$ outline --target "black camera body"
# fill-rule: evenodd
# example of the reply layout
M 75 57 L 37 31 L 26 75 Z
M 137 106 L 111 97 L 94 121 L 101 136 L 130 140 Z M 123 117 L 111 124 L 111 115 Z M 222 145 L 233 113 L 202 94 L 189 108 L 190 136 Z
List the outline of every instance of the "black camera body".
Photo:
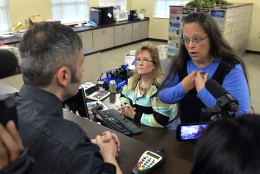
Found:
M 237 115 L 234 113 L 239 111 L 237 100 L 232 97 L 231 95 L 227 94 L 217 99 L 217 103 L 214 107 L 210 108 L 202 108 L 200 115 L 200 122 L 196 123 L 183 124 L 179 124 L 177 127 L 176 133 L 176 137 L 178 141 L 184 141 L 189 140 L 193 141 L 198 139 L 201 134 L 202 130 L 204 130 L 207 126 L 209 122 L 220 120 L 220 119 L 233 118 Z
M 217 99 L 217 104 L 212 108 L 202 108 L 201 113 L 201 119 L 199 119 L 203 122 L 214 121 L 216 121 L 223 118 L 233 118 L 237 115 L 234 113 L 239 111 L 239 107 L 238 102 L 234 97 L 229 94 L 226 94 Z
M 187 132 L 186 128 L 184 126 L 193 128 L 195 124 L 196 126 L 194 127 L 198 128 L 205 124 L 207 125 L 209 122 L 214 121 L 221 120 L 219 119 L 234 118 L 237 112 L 239 116 L 240 115 L 239 110 L 239 104 L 236 98 L 234 97 L 224 88 L 216 81 L 213 79 L 211 79 L 206 82 L 205 86 L 208 91 L 216 98 L 217 102 L 215 106 L 211 108 L 202 108 L 200 115 L 200 119 L 201 123 L 190 124 L 186 125 L 179 125 L 179 127 L 183 127 L 179 132 L 177 130 L 176 134 L 176 138 L 181 140 L 180 136 L 184 136 L 184 132 L 180 131 L 184 130 Z M 186 140 L 190 139 L 189 138 L 189 137 L 185 139 Z M 199 130 L 199 129 L 195 130 L 195 132 Z
M 18 122 L 16 106 L 15 102 L 10 97 L 6 95 L 0 95 L 0 123 L 4 125 L 2 126 L 6 126 L 6 125 L 9 120 L 13 120 L 14 121 L 17 128 L 18 128 Z

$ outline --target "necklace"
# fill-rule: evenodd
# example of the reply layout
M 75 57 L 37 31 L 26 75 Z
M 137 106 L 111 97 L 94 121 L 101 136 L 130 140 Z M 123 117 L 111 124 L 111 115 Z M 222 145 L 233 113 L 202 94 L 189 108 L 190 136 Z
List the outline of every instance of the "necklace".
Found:
M 139 88 L 143 91 L 145 92 L 147 89 L 148 88 L 142 88 L 139 82 Z

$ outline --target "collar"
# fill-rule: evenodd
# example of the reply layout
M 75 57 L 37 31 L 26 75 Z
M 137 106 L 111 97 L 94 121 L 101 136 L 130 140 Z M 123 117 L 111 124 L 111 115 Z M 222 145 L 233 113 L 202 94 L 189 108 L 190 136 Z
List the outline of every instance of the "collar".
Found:
M 41 89 L 37 87 L 31 86 L 33 85 L 24 84 L 21 89 L 18 93 L 18 95 L 19 95 L 26 98 L 33 100 L 53 108 L 59 112 L 59 115 L 63 116 L 63 109 L 62 101 L 55 95 L 47 91 Z

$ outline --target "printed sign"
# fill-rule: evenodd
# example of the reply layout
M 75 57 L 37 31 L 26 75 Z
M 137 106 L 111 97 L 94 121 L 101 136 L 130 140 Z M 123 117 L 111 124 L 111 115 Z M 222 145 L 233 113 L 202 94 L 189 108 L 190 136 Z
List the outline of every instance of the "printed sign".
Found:
M 211 10 L 211 15 L 210 13 L 211 17 L 213 17 L 224 18 L 225 14 L 225 11 L 223 10 Z
M 222 32 L 224 28 L 224 24 L 225 10 L 211 10 L 210 14 L 213 19 L 215 20 L 218 25 L 221 32 Z
M 175 42 L 179 42 L 180 40 L 180 36 L 178 35 L 170 35 L 169 33 L 169 41 Z
M 181 21 L 182 17 L 181 15 L 170 15 L 170 16 L 169 20 L 172 21 L 176 21 L 174 22 L 178 21 L 176 22 Z
M 176 35 L 181 35 L 181 30 L 179 29 L 173 28 L 169 28 L 169 34 Z
M 194 8 L 183 8 L 182 10 L 182 14 L 189 14 L 197 12 L 196 11 L 196 9 Z
M 203 13 L 210 14 L 210 9 L 197 9 L 197 13 Z
M 178 49 L 180 44 L 179 42 L 175 42 L 169 41 L 168 44 L 169 47 L 173 48 Z
M 177 14 L 182 14 L 182 7 L 178 7 L 176 8 L 175 6 L 174 8 L 170 8 L 170 14 L 179 15 Z
M 173 55 L 177 54 L 178 50 L 178 49 L 173 48 L 169 47 L 168 48 L 168 53 Z

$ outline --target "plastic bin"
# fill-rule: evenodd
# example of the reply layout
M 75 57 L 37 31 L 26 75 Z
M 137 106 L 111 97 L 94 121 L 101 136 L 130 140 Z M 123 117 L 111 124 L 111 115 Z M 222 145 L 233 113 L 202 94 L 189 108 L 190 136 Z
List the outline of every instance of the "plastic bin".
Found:
M 163 60 L 167 59 L 168 45 L 158 45 L 157 47 L 159 51 L 159 58 Z

